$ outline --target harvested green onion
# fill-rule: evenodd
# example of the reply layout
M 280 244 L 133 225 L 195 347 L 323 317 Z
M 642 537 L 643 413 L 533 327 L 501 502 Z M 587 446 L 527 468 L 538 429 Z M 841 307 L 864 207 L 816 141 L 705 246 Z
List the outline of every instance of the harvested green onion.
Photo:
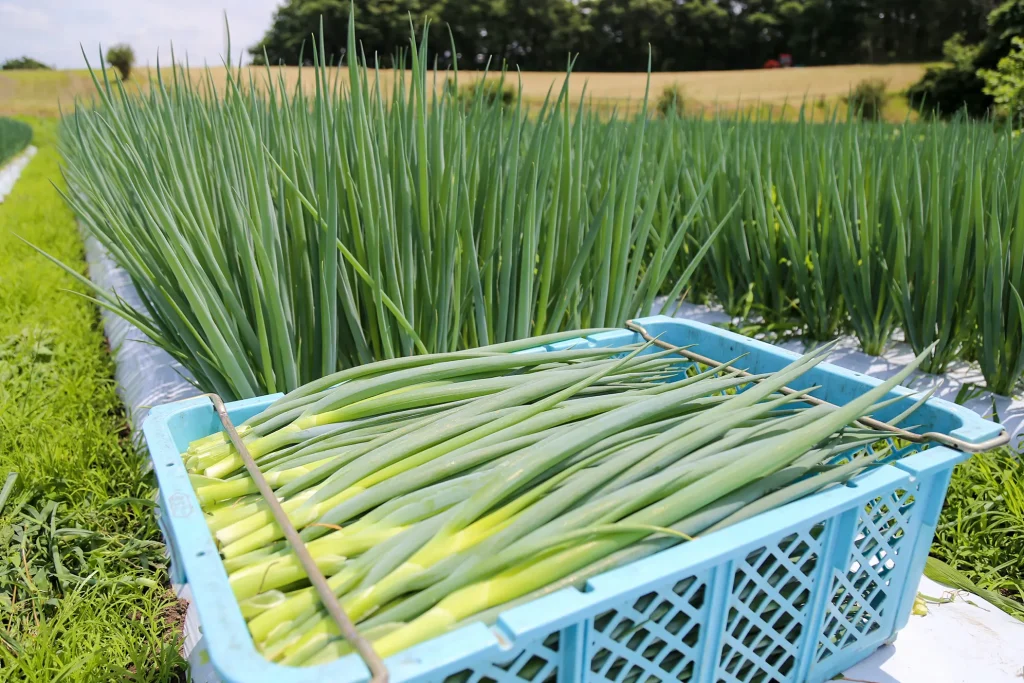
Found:
M 698 367 L 672 349 L 654 350 L 649 343 L 618 348 L 578 348 L 548 353 L 510 354 L 504 349 L 372 363 L 296 390 L 247 423 L 244 439 L 345 610 L 381 654 L 390 655 L 476 618 L 493 619 L 503 608 L 848 480 L 888 454 L 876 445 L 889 434 L 864 427 L 858 420 L 897 401 L 884 396 L 924 360 L 923 354 L 898 374 L 843 406 L 811 405 L 804 400 L 815 388 L 780 394 L 823 360 L 832 347 L 825 344 L 774 373 L 751 376 L 733 370 L 734 361 L 712 368 Z M 183 455 L 228 569 L 230 582 L 257 646 L 266 657 L 289 665 L 313 665 L 348 652 L 294 556 L 229 444 L 218 434 L 195 441 Z M 923 399 L 894 419 L 903 420 Z

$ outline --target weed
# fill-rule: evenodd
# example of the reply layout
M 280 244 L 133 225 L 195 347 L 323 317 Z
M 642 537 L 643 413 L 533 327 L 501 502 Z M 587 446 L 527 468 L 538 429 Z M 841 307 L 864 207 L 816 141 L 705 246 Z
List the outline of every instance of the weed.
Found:
M 1024 603 L 1024 487 L 1024 461 L 1009 450 L 976 455 L 955 469 L 937 530 L 931 554 L 962 573 L 981 588 L 997 592 L 1020 603 Z
M 491 78 L 474 80 L 457 87 L 454 80 L 447 81 L 446 88 L 454 97 L 468 109 L 479 99 L 485 105 L 499 105 L 503 107 L 510 107 L 515 104 L 517 96 L 515 88 L 503 78 L 499 80 Z
M 848 102 L 853 113 L 863 119 L 871 121 L 880 120 L 887 96 L 888 82 L 882 79 L 874 78 L 860 80 L 848 96 Z
M 684 89 L 678 84 L 674 83 L 665 87 L 658 99 L 656 103 L 656 109 L 661 117 L 666 118 L 673 115 L 678 116 L 682 116 L 685 110 L 685 103 L 686 101 Z

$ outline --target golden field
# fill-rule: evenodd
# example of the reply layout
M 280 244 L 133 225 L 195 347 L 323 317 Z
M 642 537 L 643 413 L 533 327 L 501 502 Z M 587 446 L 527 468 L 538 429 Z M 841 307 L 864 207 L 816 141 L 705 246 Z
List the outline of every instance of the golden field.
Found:
M 749 107 L 759 102 L 773 108 L 785 102 L 798 103 L 806 98 L 810 101 L 836 101 L 860 80 L 876 77 L 887 81 L 890 92 L 900 92 L 920 78 L 926 65 L 920 64 L 858 65 L 782 69 L 655 73 L 651 75 L 651 98 L 656 98 L 669 84 L 683 87 L 689 106 Z M 90 98 L 95 90 L 87 70 L 61 70 L 57 71 L 0 71 L 0 115 L 57 116 L 61 107 L 68 109 L 77 98 Z M 580 73 L 573 74 L 570 84 L 571 98 L 577 102 L 582 95 L 602 109 L 634 109 L 643 97 L 646 81 L 645 73 Z M 520 75 L 509 73 L 508 80 L 521 78 L 525 99 L 530 103 L 541 102 L 549 89 L 560 87 L 565 74 L 550 72 L 524 72 Z M 156 69 L 140 68 L 133 71 L 130 86 L 147 89 Z M 279 72 L 291 88 L 298 82 L 300 69 L 296 67 L 272 68 L 276 79 Z M 248 67 L 242 70 L 250 73 L 258 84 L 266 80 L 266 69 Z M 225 68 L 210 68 L 213 81 L 220 88 L 225 82 Z M 389 86 L 395 76 L 390 70 L 380 70 L 381 86 Z M 311 69 L 307 69 L 303 87 L 312 89 Z M 472 72 L 460 72 L 460 79 L 464 81 L 480 77 Z M 203 69 L 192 68 L 192 78 L 203 77 Z M 340 78 L 347 81 L 347 70 L 341 70 Z M 447 78 L 448 74 L 437 73 L 438 80 Z

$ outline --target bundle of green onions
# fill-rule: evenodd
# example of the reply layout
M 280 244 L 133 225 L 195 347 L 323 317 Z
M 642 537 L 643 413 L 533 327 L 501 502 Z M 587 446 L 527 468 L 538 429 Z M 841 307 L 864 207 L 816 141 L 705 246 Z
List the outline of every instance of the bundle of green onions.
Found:
M 842 407 L 805 403 L 809 390 L 790 392 L 783 389 L 823 360 L 830 347 L 820 347 L 774 373 L 749 376 L 735 369 L 739 358 L 714 368 L 698 367 L 677 352 L 645 344 L 616 348 L 579 348 L 543 353 L 511 352 L 593 332 L 582 330 L 458 352 L 393 359 L 344 370 L 291 392 L 239 427 L 245 444 L 349 616 L 384 657 L 473 620 L 492 621 L 500 611 L 628 562 L 849 479 L 887 454 L 876 444 L 887 435 L 857 421 L 893 402 L 884 396 L 922 362 L 922 356 L 889 380 Z M 225 434 L 217 433 L 192 443 L 183 456 L 255 643 L 267 658 L 289 665 L 316 665 L 350 652 Z

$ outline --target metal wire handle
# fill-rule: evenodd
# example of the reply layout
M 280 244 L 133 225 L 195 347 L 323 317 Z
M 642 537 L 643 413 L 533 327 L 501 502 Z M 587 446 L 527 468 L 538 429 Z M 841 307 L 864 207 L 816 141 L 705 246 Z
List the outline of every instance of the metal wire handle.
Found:
M 902 429 L 870 417 L 862 417 L 857 421 L 874 429 L 890 432 L 894 436 L 909 442 L 921 444 L 935 442 L 966 453 L 975 453 L 987 451 L 1008 444 L 1010 437 L 1004 428 L 997 436 L 985 441 L 976 443 L 969 442 L 938 432 L 929 432 L 921 434 Z M 643 326 L 629 319 L 625 324 L 626 328 L 638 334 L 646 341 L 667 350 L 673 350 L 688 359 L 710 367 L 719 367 L 724 364 L 683 348 L 678 348 L 651 336 Z M 837 406 L 821 399 L 806 395 L 800 400 L 812 405 Z M 743 376 L 752 376 L 751 373 L 736 369 L 731 369 L 735 374 Z M 797 392 L 790 388 L 784 387 L 778 392 L 787 395 Z
M 273 490 L 266 481 L 230 419 L 223 401 L 218 394 L 208 393 L 203 395 L 211 400 L 223 426 L 260 493 L 270 508 L 275 519 L 298 558 L 310 581 L 314 586 L 321 601 L 344 637 L 355 649 L 371 672 L 371 683 L 387 683 L 390 675 L 383 661 L 370 642 L 361 636 L 346 613 L 310 554 L 306 545 L 284 511 Z

